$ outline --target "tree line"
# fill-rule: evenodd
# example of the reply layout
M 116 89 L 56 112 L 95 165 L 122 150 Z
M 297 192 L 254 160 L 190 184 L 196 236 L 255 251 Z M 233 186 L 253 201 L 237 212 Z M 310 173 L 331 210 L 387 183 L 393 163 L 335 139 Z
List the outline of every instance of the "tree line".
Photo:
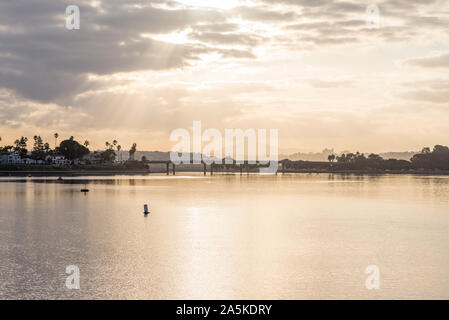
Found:
M 332 166 L 334 168 L 338 170 L 365 170 L 370 169 L 393 170 L 422 169 L 432 169 L 449 170 L 449 147 L 436 144 L 432 150 L 429 147 L 423 148 L 421 152 L 413 156 L 410 160 L 384 159 L 379 154 L 371 154 L 366 156 L 362 153 L 349 153 L 338 155 L 329 155 L 328 159 Z
M 22 158 L 29 157 L 35 160 L 45 160 L 48 156 L 63 155 L 66 159 L 71 160 L 80 159 L 92 152 L 89 149 L 90 142 L 86 139 L 82 144 L 75 140 L 73 136 L 60 142 L 58 147 L 57 142 L 60 134 L 56 133 L 54 134 L 55 142 L 55 147 L 51 149 L 50 144 L 37 135 L 33 137 L 32 148 L 28 150 L 29 141 L 28 138 L 23 136 L 15 140 L 13 145 L 0 146 L 0 155 L 9 154 L 12 152 L 17 152 Z M 101 162 L 106 163 L 113 163 L 118 155 L 121 161 L 121 146 L 115 138 L 111 143 L 107 141 L 105 143 L 105 150 L 99 151 L 98 156 Z M 130 159 L 134 159 L 135 152 L 136 154 L 137 146 L 135 142 L 129 150 L 129 155 Z M 0 142 L 3 140 L 0 136 Z

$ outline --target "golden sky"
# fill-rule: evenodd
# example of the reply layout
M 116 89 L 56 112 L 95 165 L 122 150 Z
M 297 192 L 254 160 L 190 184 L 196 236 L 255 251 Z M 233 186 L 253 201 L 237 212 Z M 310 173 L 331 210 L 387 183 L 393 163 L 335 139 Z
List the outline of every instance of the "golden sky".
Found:
M 19 136 L 39 134 L 53 144 L 53 133 L 58 132 L 62 138 L 73 136 L 82 141 L 89 140 L 94 148 L 102 148 L 105 142 L 117 139 L 125 150 L 136 141 L 140 150 L 170 150 L 173 143 L 169 141 L 170 132 L 178 128 L 191 128 L 193 120 L 201 120 L 204 128 L 278 129 L 280 152 L 319 151 L 325 148 L 370 152 L 417 150 L 436 144 L 449 144 L 449 2 L 436 0 L 340 1 L 308 0 L 191 0 L 155 1 L 133 0 L 62 1 L 46 0 L 34 1 L 16 0 L 0 2 L 0 128 L 1 144 L 10 143 Z M 65 30 L 65 7 L 78 4 L 81 12 L 81 30 Z M 366 24 L 366 7 L 375 3 L 380 9 L 379 29 L 369 29 Z

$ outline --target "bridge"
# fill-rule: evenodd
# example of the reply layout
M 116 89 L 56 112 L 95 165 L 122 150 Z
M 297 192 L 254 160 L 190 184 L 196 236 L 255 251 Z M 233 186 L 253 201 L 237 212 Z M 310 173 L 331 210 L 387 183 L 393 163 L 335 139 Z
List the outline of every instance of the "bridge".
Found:
M 263 164 L 259 161 L 246 161 L 242 162 L 233 160 L 233 163 L 226 163 L 218 164 L 216 163 L 208 164 L 203 161 L 197 164 L 193 163 L 181 163 L 182 166 L 193 165 L 203 165 L 203 174 L 206 175 L 209 167 L 210 175 L 212 175 L 216 172 L 224 172 L 225 169 L 227 173 L 228 172 L 240 172 L 241 175 L 245 171 L 248 175 L 251 170 L 262 168 L 268 168 L 270 164 L 263 163 Z M 151 173 L 151 165 L 157 164 L 166 166 L 166 174 L 170 176 L 170 166 L 172 175 L 176 175 L 176 164 L 169 160 L 168 161 L 160 160 L 147 160 L 145 163 L 149 165 L 148 173 Z M 282 172 L 285 173 L 285 167 L 283 162 L 282 165 Z

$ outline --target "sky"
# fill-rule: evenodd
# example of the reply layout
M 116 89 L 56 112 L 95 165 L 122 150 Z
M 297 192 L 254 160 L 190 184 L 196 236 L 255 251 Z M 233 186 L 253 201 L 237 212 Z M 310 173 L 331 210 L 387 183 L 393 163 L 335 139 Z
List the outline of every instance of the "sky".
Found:
M 449 0 L 429 0 L 337 1 L 327 0 L 150 0 L 98 0 L 94 1 L 14 0 L 0 3 L 0 144 L 11 144 L 18 137 L 40 135 L 53 145 L 55 131 L 63 139 L 73 135 L 79 141 L 89 140 L 92 148 L 103 148 L 105 141 L 118 140 L 126 151 L 134 141 L 140 150 L 169 151 L 174 143 L 169 140 L 171 131 L 180 128 L 191 129 L 194 120 L 201 120 L 204 129 L 278 129 L 280 153 L 320 151 L 325 148 L 367 152 L 419 150 L 423 147 L 449 143 Z M 81 13 L 79 30 L 67 30 L 65 9 L 69 5 L 78 5 Z M 379 28 L 368 28 L 366 8 L 376 4 L 380 13 Z

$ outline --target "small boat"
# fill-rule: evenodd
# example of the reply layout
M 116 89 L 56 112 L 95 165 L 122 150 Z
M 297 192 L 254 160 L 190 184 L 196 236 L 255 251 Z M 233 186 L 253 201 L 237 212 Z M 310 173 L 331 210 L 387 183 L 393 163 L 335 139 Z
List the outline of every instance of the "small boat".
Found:
M 81 189 L 80 191 L 84 193 L 90 192 L 89 191 L 89 189 Z
M 59 177 L 58 178 L 58 179 L 56 180 L 61 181 L 63 180 L 61 176 Z
M 146 203 L 144 206 L 144 215 L 148 215 L 150 213 L 148 209 L 148 205 Z

